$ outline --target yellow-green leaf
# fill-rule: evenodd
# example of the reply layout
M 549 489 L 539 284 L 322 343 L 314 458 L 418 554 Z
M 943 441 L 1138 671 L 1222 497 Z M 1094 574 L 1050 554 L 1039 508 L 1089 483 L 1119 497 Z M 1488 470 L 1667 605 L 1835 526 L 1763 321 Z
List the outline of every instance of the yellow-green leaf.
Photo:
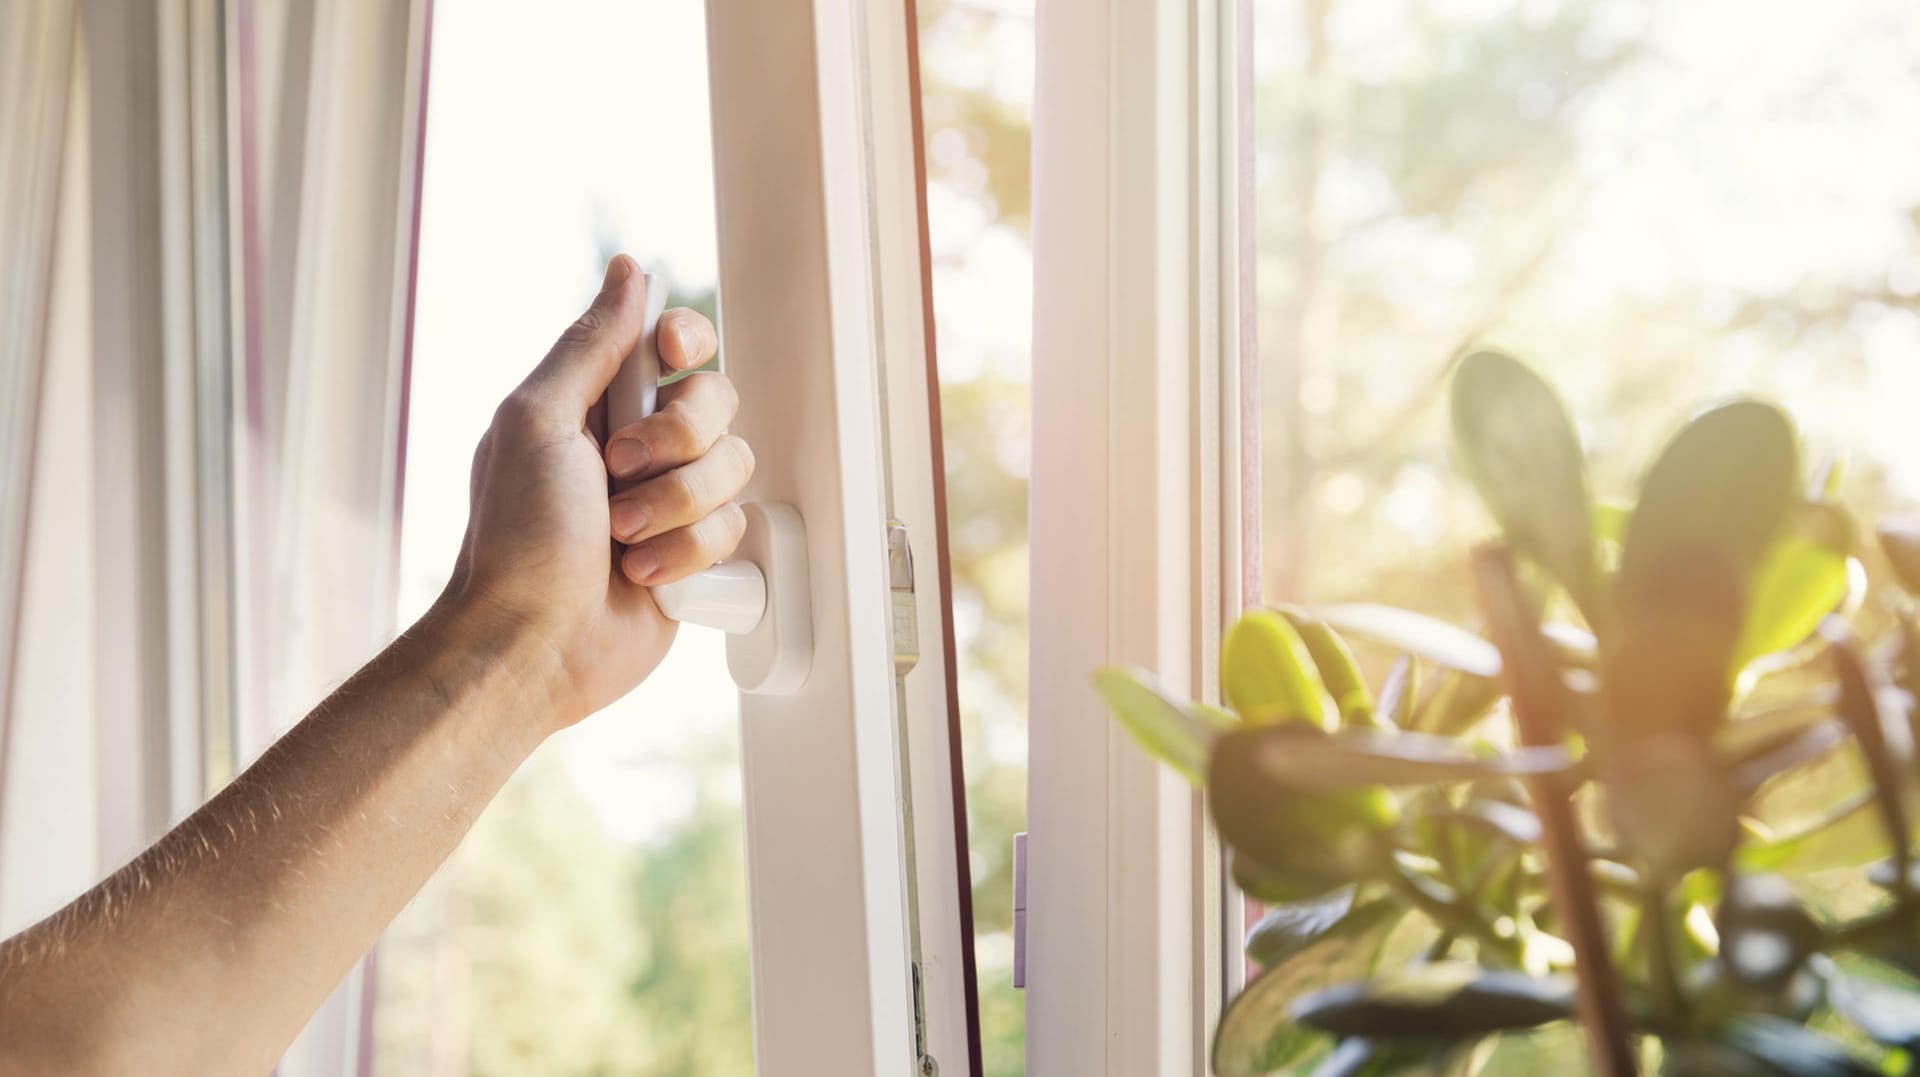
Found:
M 1296 630 L 1307 648 L 1325 688 L 1334 702 L 1344 726 L 1373 724 L 1374 698 L 1350 649 L 1342 638 L 1327 624 L 1302 611 L 1289 609 L 1282 611 L 1285 618 Z
M 1789 650 L 1808 638 L 1825 617 L 1846 599 L 1849 589 L 1849 562 L 1854 540 L 1854 525 L 1848 514 L 1828 504 L 1806 503 L 1793 508 L 1781 532 L 1756 569 L 1750 587 L 1746 618 L 1735 659 L 1735 668 L 1743 668 L 1756 659 Z
M 1301 720 L 1325 729 L 1333 725 L 1330 706 L 1312 669 L 1312 658 L 1299 634 L 1280 614 L 1267 610 L 1255 610 L 1243 616 L 1229 631 L 1222 646 L 1222 684 L 1224 697 L 1245 723 L 1262 725 Z
M 1313 617 L 1350 636 L 1370 640 L 1443 666 L 1486 678 L 1498 677 L 1501 670 L 1500 654 L 1493 644 L 1472 632 L 1435 617 L 1402 608 L 1374 604 L 1356 603 L 1313 607 L 1309 612 Z
M 1106 667 L 1095 674 L 1095 685 L 1109 708 L 1140 745 L 1156 758 L 1172 767 L 1196 785 L 1202 782 L 1216 730 L 1164 695 L 1152 677 L 1144 672 Z

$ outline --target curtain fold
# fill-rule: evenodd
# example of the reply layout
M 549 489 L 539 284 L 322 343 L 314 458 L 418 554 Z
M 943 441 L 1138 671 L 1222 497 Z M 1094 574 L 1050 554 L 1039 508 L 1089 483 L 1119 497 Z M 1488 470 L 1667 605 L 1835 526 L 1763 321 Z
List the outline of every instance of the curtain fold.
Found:
M 68 110 L 78 17 L 77 5 L 69 0 L 0 0 L 0 775 L 5 773 L 20 635 L 28 523 L 53 280 L 54 226 L 61 189 L 62 158 L 69 128 Z
M 22 926 L 91 884 L 203 801 L 392 636 L 431 3 L 342 0 L 0 0 L 0 930 Z M 357 969 L 283 1060 L 281 1074 L 335 1077 L 365 1068 L 364 975 Z M 43 399 L 60 413 L 34 423 Z M 72 861 L 48 873 L 54 848 Z

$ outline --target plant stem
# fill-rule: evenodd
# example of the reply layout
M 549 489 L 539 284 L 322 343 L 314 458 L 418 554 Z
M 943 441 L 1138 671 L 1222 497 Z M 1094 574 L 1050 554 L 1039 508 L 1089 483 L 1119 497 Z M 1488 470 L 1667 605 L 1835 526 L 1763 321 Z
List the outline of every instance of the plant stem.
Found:
M 1600 915 L 1583 833 L 1572 807 L 1570 788 L 1551 778 L 1539 778 L 1528 783 L 1541 825 L 1551 901 L 1575 956 L 1577 1010 L 1586 1029 L 1595 1070 L 1606 1077 L 1634 1077 L 1639 1072 L 1618 973 L 1613 964 L 1605 925 Z M 1526 746 L 1553 745 L 1564 739 L 1571 702 L 1551 648 L 1542 635 L 1538 616 L 1519 584 L 1511 552 L 1495 544 L 1476 547 L 1472 559 L 1474 583 L 1494 641 L 1503 658 L 1503 672 L 1519 742 Z
M 1677 1022 L 1684 1019 L 1686 1003 L 1679 983 L 1670 912 L 1663 887 L 1655 884 L 1646 887 L 1642 894 L 1642 914 L 1639 935 L 1645 946 L 1650 991 L 1657 1009 L 1662 1016 Z
M 1507 965 L 1518 968 L 1521 963 L 1522 947 L 1518 938 L 1502 935 L 1472 909 L 1455 902 L 1444 901 L 1427 891 L 1405 873 L 1403 869 L 1389 857 L 1384 876 L 1396 893 L 1431 919 L 1448 935 L 1473 937 L 1484 950 L 1499 957 Z

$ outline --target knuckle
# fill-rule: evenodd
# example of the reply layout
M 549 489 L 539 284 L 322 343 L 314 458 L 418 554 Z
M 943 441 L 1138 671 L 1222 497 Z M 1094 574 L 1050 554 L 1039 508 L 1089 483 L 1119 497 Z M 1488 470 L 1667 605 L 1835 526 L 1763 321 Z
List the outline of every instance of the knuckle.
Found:
M 677 456 L 690 457 L 698 453 L 700 446 L 699 430 L 689 410 L 680 401 L 676 401 L 658 413 L 661 441 L 672 449 Z
M 607 325 L 606 317 L 597 304 L 585 311 L 564 331 L 561 338 L 563 342 L 574 344 L 586 343 L 596 337 Z
M 733 465 L 733 469 L 743 482 L 753 474 L 756 464 L 755 456 L 750 446 L 744 439 L 734 435 L 729 434 L 723 436 L 716 444 L 714 451 L 724 453 Z
M 717 559 L 731 553 L 743 538 L 746 525 L 744 512 L 737 503 L 727 502 L 708 517 L 710 524 L 707 552 Z
M 737 389 L 725 374 L 713 371 L 704 371 L 686 375 L 689 396 L 711 398 L 717 409 L 732 414 L 737 408 L 739 399 Z
M 523 390 L 517 390 L 505 397 L 496 409 L 489 437 L 493 437 L 495 432 L 511 434 L 527 432 L 537 428 L 542 423 L 540 403 Z
M 697 476 L 683 469 L 668 476 L 664 498 L 668 512 L 673 517 L 683 519 L 690 517 L 699 512 L 702 506 L 703 485 Z

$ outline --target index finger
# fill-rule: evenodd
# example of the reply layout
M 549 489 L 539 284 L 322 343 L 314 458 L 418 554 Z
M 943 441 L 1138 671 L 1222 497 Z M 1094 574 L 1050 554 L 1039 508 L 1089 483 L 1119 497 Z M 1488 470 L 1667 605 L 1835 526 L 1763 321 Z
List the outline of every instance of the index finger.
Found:
M 667 311 L 661 316 L 658 349 L 662 362 L 676 370 L 694 369 L 712 359 L 717 352 L 717 333 L 711 322 L 698 311 L 682 307 Z

